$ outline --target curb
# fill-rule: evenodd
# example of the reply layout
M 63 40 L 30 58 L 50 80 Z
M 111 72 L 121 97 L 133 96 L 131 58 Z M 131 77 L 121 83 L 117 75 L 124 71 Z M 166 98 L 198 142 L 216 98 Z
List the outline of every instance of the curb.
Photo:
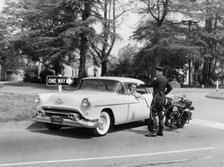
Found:
M 215 99 L 220 100 L 224 100 L 224 97 L 218 97 L 210 95 L 206 95 L 207 98 Z
M 218 92 L 212 92 L 206 95 L 207 98 L 217 99 L 220 100 L 224 100 L 224 92 L 220 92 L 216 91 Z

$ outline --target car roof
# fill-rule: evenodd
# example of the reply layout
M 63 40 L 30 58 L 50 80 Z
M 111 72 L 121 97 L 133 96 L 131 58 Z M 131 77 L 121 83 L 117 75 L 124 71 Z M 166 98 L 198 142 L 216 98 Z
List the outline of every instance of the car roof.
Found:
M 144 84 L 144 82 L 138 79 L 126 77 L 121 77 L 107 76 L 102 76 L 98 77 L 87 77 L 82 79 L 99 79 L 112 80 L 119 81 L 123 83 L 126 82 L 134 83 L 139 84 Z

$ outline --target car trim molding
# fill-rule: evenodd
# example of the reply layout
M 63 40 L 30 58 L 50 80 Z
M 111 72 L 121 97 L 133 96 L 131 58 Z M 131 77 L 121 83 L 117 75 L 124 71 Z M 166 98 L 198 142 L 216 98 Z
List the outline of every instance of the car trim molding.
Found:
M 98 107 L 111 106 L 122 105 L 135 104 L 140 103 L 138 102 L 133 102 L 131 103 L 127 103 L 113 104 L 109 104 L 97 105 L 92 106 L 94 107 Z

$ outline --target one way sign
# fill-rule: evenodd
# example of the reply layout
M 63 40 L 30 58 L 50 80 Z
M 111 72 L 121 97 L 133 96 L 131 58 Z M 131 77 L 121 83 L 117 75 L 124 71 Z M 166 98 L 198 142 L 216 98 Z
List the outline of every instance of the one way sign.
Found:
M 63 85 L 61 86 L 70 85 L 75 81 L 70 77 L 62 76 L 58 76 L 50 75 L 48 76 L 47 77 L 46 82 L 47 86 L 56 86 Z

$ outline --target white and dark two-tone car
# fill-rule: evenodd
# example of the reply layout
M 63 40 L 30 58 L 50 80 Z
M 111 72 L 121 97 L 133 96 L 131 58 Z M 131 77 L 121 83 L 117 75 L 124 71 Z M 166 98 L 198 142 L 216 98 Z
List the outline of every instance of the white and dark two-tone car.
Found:
M 37 112 L 36 121 L 45 123 L 46 127 L 51 130 L 57 130 L 64 126 L 77 126 L 82 127 L 91 128 L 96 136 L 102 136 L 106 135 L 112 125 L 116 125 L 143 120 L 147 120 L 149 116 L 150 111 L 150 107 L 152 99 L 152 95 L 147 88 L 137 88 L 137 92 L 142 94 L 142 97 L 138 98 L 132 95 L 127 94 L 129 84 L 133 84 L 137 85 L 145 83 L 142 81 L 137 79 L 122 77 L 86 77 L 88 78 L 83 78 L 79 85 L 77 90 L 67 93 L 45 93 L 35 96 L 35 101 L 37 104 Z

